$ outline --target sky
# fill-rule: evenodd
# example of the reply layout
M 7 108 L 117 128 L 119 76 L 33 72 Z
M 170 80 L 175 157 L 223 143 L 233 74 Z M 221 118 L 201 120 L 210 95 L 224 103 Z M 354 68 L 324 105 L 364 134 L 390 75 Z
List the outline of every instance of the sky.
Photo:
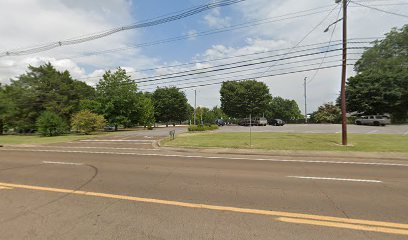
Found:
M 295 100 L 303 113 L 304 109 L 304 79 L 307 78 L 307 112 L 315 111 L 322 104 L 335 101 L 340 91 L 341 69 L 340 43 L 342 30 L 341 22 L 330 27 L 329 31 L 323 32 L 330 24 L 341 18 L 340 6 L 335 4 L 333 0 L 247 0 L 228 6 L 210 9 L 193 16 L 155 26 L 122 31 L 103 38 L 79 44 L 59 47 L 47 51 L 26 55 L 0 57 L 0 83 L 6 84 L 27 71 L 28 65 L 38 66 L 50 61 L 59 71 L 68 70 L 74 78 L 95 86 L 106 70 L 114 70 L 119 67 L 126 69 L 141 91 L 154 91 L 155 87 L 176 86 L 185 92 L 190 104 L 194 106 L 194 89 L 197 93 L 197 106 L 213 107 L 220 104 L 220 84 L 197 86 L 225 81 L 249 78 L 264 82 L 269 88 L 272 95 Z M 13 51 L 93 34 L 115 28 L 175 15 L 193 7 L 214 2 L 210 0 L 179 0 L 175 1 L 161 0 L 138 1 L 124 0 L 53 0 L 2 0 L 0 4 L 0 52 Z M 382 37 L 394 27 L 400 28 L 407 23 L 407 18 L 360 6 L 357 3 L 394 13 L 408 15 L 408 0 L 353 0 L 348 6 L 348 35 L 350 48 L 349 63 L 353 63 L 360 57 L 364 47 L 369 47 L 371 41 Z M 353 66 L 349 66 L 347 76 L 354 76 Z M 320 67 L 332 67 L 319 70 L 304 71 Z M 170 73 L 183 72 L 180 77 Z

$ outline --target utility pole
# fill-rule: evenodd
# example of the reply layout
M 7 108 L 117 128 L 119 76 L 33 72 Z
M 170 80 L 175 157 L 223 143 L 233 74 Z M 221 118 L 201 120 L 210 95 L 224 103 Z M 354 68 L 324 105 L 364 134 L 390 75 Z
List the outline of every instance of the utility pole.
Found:
M 304 100 L 305 106 L 304 111 L 305 123 L 307 123 L 308 122 L 307 117 L 307 82 L 306 84 L 307 77 L 305 77 L 304 80 Z
M 346 107 L 346 96 L 345 92 L 346 78 L 347 56 L 347 0 L 343 0 L 343 44 L 342 65 L 342 69 L 341 90 L 341 103 L 342 125 L 342 145 L 347 145 L 347 121 L 346 112 L 347 114 Z M 336 0 L 337 3 L 340 0 Z
M 197 101 L 196 96 L 197 98 L 196 92 L 196 88 L 194 91 L 195 95 L 194 108 L 194 125 L 196 125 L 196 99 Z

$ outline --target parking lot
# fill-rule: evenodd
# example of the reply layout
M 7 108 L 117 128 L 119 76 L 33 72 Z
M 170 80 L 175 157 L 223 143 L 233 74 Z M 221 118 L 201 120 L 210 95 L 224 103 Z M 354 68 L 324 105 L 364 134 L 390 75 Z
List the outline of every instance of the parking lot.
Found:
M 251 130 L 254 132 L 276 132 L 299 133 L 341 133 L 341 124 L 288 124 L 283 126 L 253 126 Z M 351 125 L 350 125 L 348 125 L 348 133 L 374 134 L 399 134 L 408 135 L 408 125 L 388 125 L 384 127 L 378 126 Z M 245 132 L 249 131 L 249 127 L 241 126 L 225 126 L 220 128 L 219 132 Z

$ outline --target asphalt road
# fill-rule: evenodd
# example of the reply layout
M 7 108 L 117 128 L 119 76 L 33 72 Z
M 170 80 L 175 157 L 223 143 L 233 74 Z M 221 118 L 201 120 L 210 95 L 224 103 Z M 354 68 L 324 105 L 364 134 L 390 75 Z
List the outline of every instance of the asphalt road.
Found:
M 329 158 L 314 159 L 245 155 L 178 152 L 156 148 L 155 139 L 168 133 L 166 128 L 152 132 L 144 131 L 84 141 L 33 147 L 0 147 L 0 239 L 286 239 L 408 239 L 408 161 L 361 159 L 334 160 Z

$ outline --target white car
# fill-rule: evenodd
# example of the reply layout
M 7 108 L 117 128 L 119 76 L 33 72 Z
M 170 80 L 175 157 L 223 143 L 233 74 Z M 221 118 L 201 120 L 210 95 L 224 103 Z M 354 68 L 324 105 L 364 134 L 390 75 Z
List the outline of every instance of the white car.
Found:
M 360 118 L 356 119 L 355 123 L 358 125 L 367 125 L 382 126 L 389 125 L 391 122 L 390 117 L 385 115 L 370 115 L 366 116 L 361 116 Z

